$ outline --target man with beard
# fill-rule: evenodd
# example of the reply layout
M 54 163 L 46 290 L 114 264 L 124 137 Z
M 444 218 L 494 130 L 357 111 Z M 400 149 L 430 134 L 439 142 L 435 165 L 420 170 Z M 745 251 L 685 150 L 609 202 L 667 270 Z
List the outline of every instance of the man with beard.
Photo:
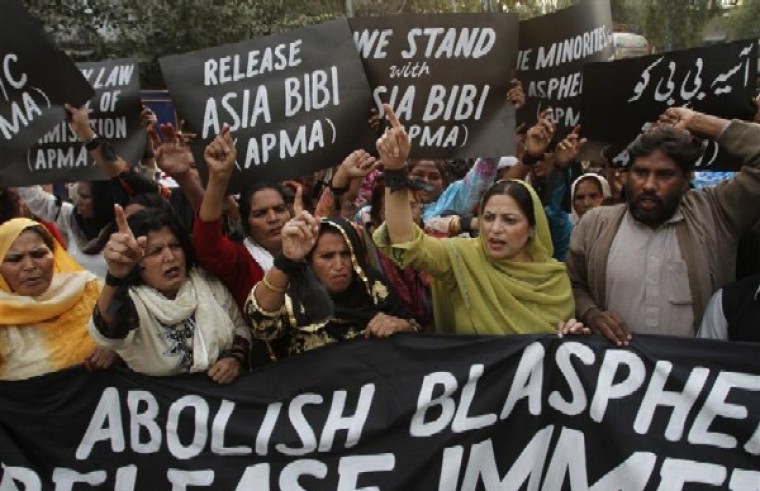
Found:
M 735 120 L 729 121 L 683 108 L 670 108 L 660 118 L 660 122 L 628 145 L 631 161 L 626 186 L 627 203 L 593 209 L 584 215 L 572 233 L 567 264 L 573 288 L 578 319 L 619 346 L 629 344 L 632 333 L 658 334 L 694 337 L 710 296 L 721 286 L 734 280 L 737 239 L 760 217 L 760 125 Z M 742 161 L 744 166 L 733 180 L 702 190 L 689 189 L 689 173 L 702 152 L 702 145 L 692 134 L 716 140 L 725 151 Z

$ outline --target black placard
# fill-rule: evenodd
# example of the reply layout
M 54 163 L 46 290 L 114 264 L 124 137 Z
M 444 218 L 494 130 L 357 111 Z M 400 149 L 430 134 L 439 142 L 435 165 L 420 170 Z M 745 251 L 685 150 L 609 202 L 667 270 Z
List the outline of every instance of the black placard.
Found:
M 527 97 L 526 104 L 518 113 L 518 123 L 533 126 L 542 110 L 553 108 L 552 118 L 556 126 L 556 138 L 562 138 L 579 123 L 581 118 L 581 96 L 587 89 L 581 70 L 586 63 L 611 59 L 614 54 L 612 42 L 612 24 L 609 0 L 588 0 L 551 14 L 520 21 L 520 50 L 518 58 L 518 77 L 522 82 Z
M 352 341 L 298 356 L 239 379 L 231 385 L 217 385 L 205 375 L 151 378 L 124 371 L 90 373 L 77 369 L 26 381 L 0 383 L 0 489 L 237 490 L 430 490 L 445 491 L 510 489 L 635 490 L 713 489 L 755 490 L 760 480 L 760 362 L 758 345 L 636 335 L 630 348 L 617 348 L 601 337 L 509 336 L 496 337 L 397 335 L 389 339 Z
M 0 185 L 10 185 L 20 170 L 15 163 L 23 161 L 27 150 L 36 143 L 38 139 L 59 122 L 65 119 L 64 102 L 80 106 L 92 97 L 93 90 L 69 57 L 52 43 L 37 20 L 31 16 L 17 0 L 3 1 L 0 17 L 0 152 L 3 162 L 0 166 Z
M 237 150 L 237 168 L 230 185 L 233 190 L 240 190 L 243 185 L 262 179 L 277 181 L 302 175 L 340 163 L 350 152 L 358 148 L 372 149 L 376 136 L 368 125 L 371 103 L 369 88 L 346 20 L 338 20 L 280 34 L 159 59 L 169 90 L 178 112 L 188 123 L 187 129 L 200 136 L 193 148 L 196 160 L 204 175 L 203 150 L 226 123 L 230 124 Z
M 412 139 L 412 156 L 434 158 L 495 157 L 514 154 L 514 107 L 506 102 L 506 94 L 515 67 L 517 38 L 517 17 L 512 14 L 438 14 L 434 15 L 401 15 L 350 19 L 351 27 L 371 85 L 376 106 L 382 115 L 382 102 L 391 105 Z
M 650 122 L 654 122 L 668 107 L 687 106 L 699 111 L 726 118 L 752 119 L 756 108 L 751 102 L 755 94 L 757 65 L 757 41 L 750 40 L 659 54 L 605 63 L 593 63 L 584 67 L 584 93 L 582 101 L 582 117 L 583 134 L 597 146 L 608 144 L 624 144 L 633 140 Z M 696 170 L 736 170 L 741 163 L 721 152 L 715 142 L 708 142 Z M 619 164 L 627 164 L 626 153 L 616 157 Z
M 140 124 L 141 101 L 138 62 L 130 59 L 113 59 L 100 62 L 78 63 L 77 66 L 95 91 L 95 95 L 87 104 L 91 126 L 98 136 L 107 140 L 117 154 L 131 165 L 139 164 L 145 149 L 146 131 Z M 23 160 L 12 163 L 15 171 L 6 177 L 9 185 L 43 184 L 64 181 L 95 180 L 107 178 L 72 131 L 68 122 L 64 118 L 25 152 Z

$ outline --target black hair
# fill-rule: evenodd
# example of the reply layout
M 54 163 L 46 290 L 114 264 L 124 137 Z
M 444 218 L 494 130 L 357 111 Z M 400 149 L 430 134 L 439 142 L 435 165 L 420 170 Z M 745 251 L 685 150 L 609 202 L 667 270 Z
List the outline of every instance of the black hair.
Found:
M 627 148 L 630 158 L 631 165 L 636 158 L 648 156 L 658 150 L 674 161 L 682 171 L 685 177 L 691 171 L 703 152 L 702 142 L 686 131 L 677 129 L 669 125 L 655 124 L 635 139 Z
M 492 197 L 498 195 L 506 195 L 513 198 L 522 212 L 525 216 L 530 226 L 536 226 L 536 220 L 533 205 L 533 199 L 526 185 L 513 180 L 501 180 L 494 183 L 484 194 L 482 200 L 482 208 L 485 208 L 485 206 Z
M 146 208 L 135 213 L 127 218 L 127 222 L 131 230 L 135 237 L 147 236 L 149 232 L 153 232 L 158 231 L 165 227 L 169 229 L 179 242 L 184 254 L 186 271 L 190 271 L 194 266 L 196 262 L 194 250 L 189 236 L 174 215 L 163 210 L 152 208 Z M 140 275 L 140 268 L 135 268 L 127 278 L 127 284 L 132 285 L 138 285 L 142 283 Z
M 0 188 L 0 224 L 4 223 L 19 216 L 18 201 L 8 188 Z
M 434 163 L 440 174 L 444 184 L 444 189 L 450 182 L 450 176 L 446 160 L 438 159 L 428 159 L 423 158 L 419 159 L 408 159 L 408 172 L 411 173 L 416 166 L 423 161 L 430 162 Z
M 240 216 L 243 229 L 246 235 L 250 236 L 251 235 L 248 224 L 248 218 L 251 212 L 252 207 L 251 202 L 255 193 L 262 190 L 271 189 L 280 194 L 285 204 L 287 204 L 287 193 L 282 185 L 264 181 L 259 181 L 244 189 L 239 199 L 238 203 L 240 212 Z
M 148 209 L 159 209 L 172 214 L 174 211 L 171 205 L 164 197 L 157 193 L 152 192 L 150 193 L 141 193 L 131 196 L 129 200 L 128 205 L 136 204 Z
M 47 247 L 52 251 L 55 251 L 55 247 L 56 241 L 50 233 L 41 225 L 32 225 L 22 230 L 22 233 L 27 232 L 32 232 L 39 236 Z

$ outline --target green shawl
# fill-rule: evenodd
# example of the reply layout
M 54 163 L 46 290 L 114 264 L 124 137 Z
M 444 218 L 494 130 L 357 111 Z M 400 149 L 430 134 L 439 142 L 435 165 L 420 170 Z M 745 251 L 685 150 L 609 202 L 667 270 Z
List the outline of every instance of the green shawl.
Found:
M 574 313 L 574 303 L 571 286 L 565 264 L 552 258 L 553 248 L 547 219 L 541 201 L 532 187 L 522 181 L 515 181 L 525 186 L 531 194 L 536 223 L 533 237 L 527 244 L 533 262 L 520 262 L 508 260 L 495 260 L 489 257 L 482 239 L 482 221 L 479 238 L 467 240 L 445 240 L 446 251 L 450 260 L 456 280 L 457 289 L 466 307 L 466 317 L 470 319 L 468 325 L 462 325 L 462 312 L 457 316 L 452 308 L 454 303 L 450 297 L 455 292 L 443 285 L 435 285 L 433 297 L 437 325 L 442 332 L 489 334 L 502 334 L 551 333 L 556 332 L 558 322 L 570 319 Z M 454 322 L 458 316 L 459 323 Z
M 415 227 L 415 236 L 409 243 L 390 245 L 385 224 L 375 232 L 374 239 L 380 250 L 404 266 L 418 267 L 414 260 L 431 241 L 439 241 L 451 267 L 451 274 L 437 278 L 433 274 L 432 291 L 436 333 L 503 334 L 555 333 L 559 322 L 569 320 L 574 314 L 574 303 L 570 281 L 564 264 L 552 258 L 553 248 L 547 219 L 541 202 L 534 190 L 523 181 L 516 181 L 527 188 L 531 195 L 536 223 L 533 236 L 527 246 L 534 262 L 520 262 L 508 260 L 495 260 L 489 257 L 482 241 L 482 224 L 479 238 L 462 238 L 440 239 L 425 236 L 419 228 Z

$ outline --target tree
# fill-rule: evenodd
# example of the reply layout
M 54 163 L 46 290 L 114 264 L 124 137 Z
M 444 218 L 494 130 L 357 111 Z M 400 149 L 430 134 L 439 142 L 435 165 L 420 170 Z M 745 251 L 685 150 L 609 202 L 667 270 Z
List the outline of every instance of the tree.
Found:
M 756 0 L 747 0 L 731 12 L 728 18 L 728 27 L 731 39 L 739 39 L 760 38 L 760 24 L 757 19 L 760 18 L 760 1 Z

